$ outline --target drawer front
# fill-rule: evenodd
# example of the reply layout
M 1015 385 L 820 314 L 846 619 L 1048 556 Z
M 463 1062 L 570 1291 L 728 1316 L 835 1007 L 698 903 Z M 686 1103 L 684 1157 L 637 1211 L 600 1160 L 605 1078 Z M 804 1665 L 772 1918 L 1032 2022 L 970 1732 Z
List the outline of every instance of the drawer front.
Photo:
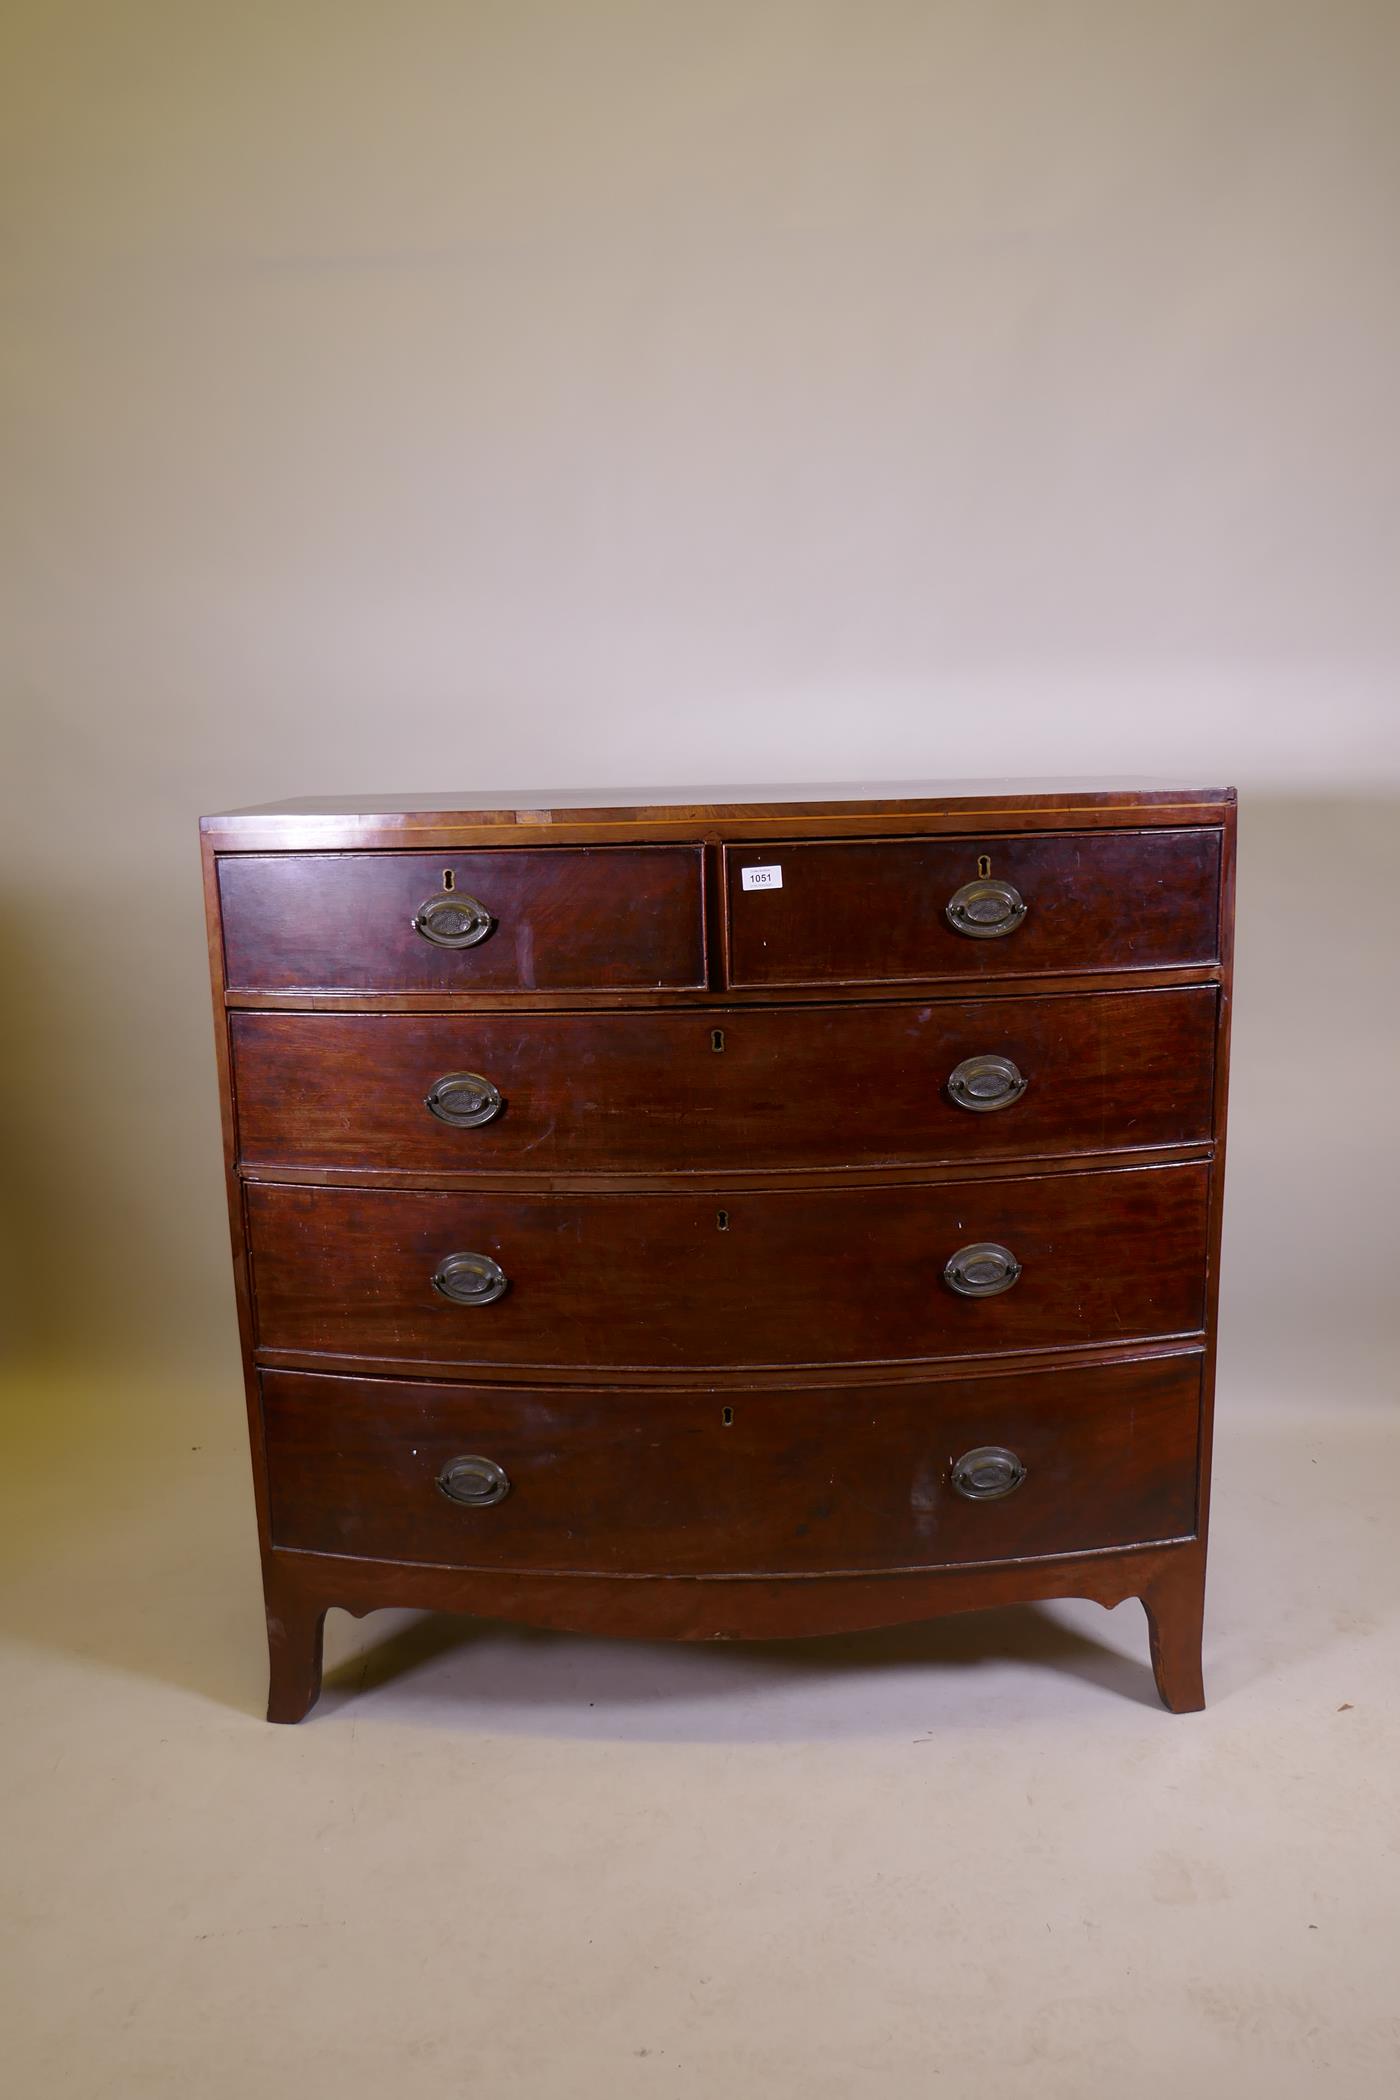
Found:
M 958 840 L 836 841 L 729 847 L 725 850 L 729 981 L 735 987 L 983 978 L 1074 971 L 1132 969 L 1209 962 L 1217 957 L 1221 832 L 1206 828 L 1171 831 L 1068 833 Z M 954 900 L 982 880 L 1010 886 L 1010 895 Z M 949 909 L 961 910 L 978 933 L 957 930 Z M 781 882 L 752 874 L 762 868 L 779 871 Z
M 315 1552 L 498 1570 L 628 1574 L 809 1574 L 957 1564 L 1091 1550 L 1184 1537 L 1194 1533 L 1201 1359 L 1193 1354 L 1070 1372 L 1037 1372 L 928 1384 L 720 1393 L 479 1388 L 286 1372 L 262 1373 L 273 1544 Z M 1019 1482 L 993 1499 L 969 1499 L 953 1484 L 1002 1486 Z M 957 1461 L 987 1448 L 1009 1455 L 961 1473 Z M 499 1496 L 478 1505 L 449 1501 L 439 1479 L 461 1493 Z
M 1194 1142 L 1211 1136 L 1216 992 L 1212 988 L 882 1005 L 665 1013 L 445 1016 L 240 1013 L 232 1018 L 241 1157 L 250 1169 L 555 1174 L 775 1171 L 988 1159 Z
M 228 988 L 249 991 L 447 992 L 699 987 L 706 981 L 701 850 L 690 846 L 500 849 L 461 853 L 238 854 L 218 861 Z
M 245 1188 L 260 1346 L 266 1350 L 445 1365 L 650 1369 L 899 1361 L 1189 1334 L 1203 1328 L 1207 1168 L 1175 1166 L 893 1188 L 770 1193 L 523 1197 L 249 1184 Z M 973 1245 L 1003 1246 L 1021 1271 L 998 1295 L 962 1296 L 945 1279 L 946 1264 Z M 986 1281 L 988 1259 L 964 1258 L 963 1282 Z M 483 1292 L 481 1302 L 453 1303 L 446 1290 Z

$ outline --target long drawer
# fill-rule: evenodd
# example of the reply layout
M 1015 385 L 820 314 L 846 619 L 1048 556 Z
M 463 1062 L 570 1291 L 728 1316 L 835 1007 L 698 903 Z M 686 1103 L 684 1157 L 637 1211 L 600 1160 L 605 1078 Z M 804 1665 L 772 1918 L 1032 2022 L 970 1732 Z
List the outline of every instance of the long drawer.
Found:
M 1040 1156 L 1186 1143 L 1210 1137 L 1216 992 L 1210 988 L 855 1006 L 603 1014 L 377 1015 L 240 1013 L 231 1022 L 241 1160 L 250 1171 L 333 1169 L 343 1172 L 602 1174 L 802 1170 Z
M 1071 1372 L 1030 1372 L 939 1383 L 723 1392 L 472 1387 L 273 1371 L 261 1374 L 273 1544 L 313 1552 L 499 1570 L 676 1575 L 747 1573 L 797 1575 L 953 1564 L 1092 1550 L 1189 1536 L 1195 1529 L 1200 1357 L 1184 1354 Z
M 245 1188 L 259 1348 L 265 1351 L 447 1366 L 654 1368 L 880 1363 L 1193 1334 L 1204 1326 L 1207 1168 L 1183 1165 L 942 1184 L 793 1192 L 522 1197 L 250 1183 Z
M 1217 958 L 1221 832 L 1205 826 L 1199 829 L 1048 834 L 957 840 L 812 841 L 726 848 L 728 982 L 737 987 L 959 979 L 1200 964 Z
M 234 991 L 461 992 L 694 988 L 706 983 L 701 850 L 694 845 L 499 849 L 457 853 L 375 852 L 224 855 L 218 865 L 226 983 Z

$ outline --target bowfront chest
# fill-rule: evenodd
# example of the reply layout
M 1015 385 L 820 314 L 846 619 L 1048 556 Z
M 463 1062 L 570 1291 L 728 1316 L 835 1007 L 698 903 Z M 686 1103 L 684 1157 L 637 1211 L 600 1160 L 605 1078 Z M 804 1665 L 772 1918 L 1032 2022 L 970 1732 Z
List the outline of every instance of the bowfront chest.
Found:
M 1200 1664 L 1229 1015 L 1235 801 L 1233 790 L 1008 788 L 724 791 L 723 801 L 548 797 L 293 803 L 205 818 L 202 825 L 230 1208 L 271 1660 L 270 1719 L 298 1721 L 317 1697 L 327 1607 L 426 1606 L 596 1633 L 711 1640 L 826 1634 L 1040 1597 L 1142 1598 L 1160 1696 L 1177 1712 L 1203 1704 Z

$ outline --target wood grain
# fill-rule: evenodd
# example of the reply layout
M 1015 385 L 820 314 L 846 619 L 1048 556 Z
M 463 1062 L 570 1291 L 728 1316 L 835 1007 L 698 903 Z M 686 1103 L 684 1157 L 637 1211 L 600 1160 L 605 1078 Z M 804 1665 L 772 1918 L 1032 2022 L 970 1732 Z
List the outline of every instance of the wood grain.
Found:
M 422 1365 L 717 1367 L 884 1362 L 1192 1334 L 1203 1327 L 1207 1169 L 1197 1165 L 933 1185 L 740 1194 L 728 1200 L 678 1194 L 538 1198 L 247 1184 L 260 1350 L 309 1351 Z M 1001 1241 L 1024 1266 L 1020 1281 L 997 1297 L 962 1299 L 941 1281 L 945 1264 L 963 1245 Z M 504 1268 L 511 1287 L 496 1303 L 466 1307 L 441 1299 L 430 1282 L 441 1259 L 458 1250 L 488 1255 Z
M 868 783 L 853 786 L 763 785 L 692 790 L 496 791 L 443 797 L 400 795 L 300 798 L 202 818 L 204 837 L 217 850 L 315 851 L 513 843 L 565 844 L 634 839 L 729 839 L 866 835 L 948 835 L 991 829 L 1001 832 L 1220 824 L 1235 803 L 1234 788 L 1172 787 L 1126 781 L 1028 782 L 1009 781 Z
M 1202 989 L 1115 995 L 729 1012 L 447 1017 L 237 1014 L 231 1023 L 242 1164 L 265 1179 L 289 1168 L 439 1177 L 756 1173 L 1021 1159 L 1201 1142 L 1211 1134 L 1216 993 Z M 960 1061 L 986 1051 L 1011 1058 L 1029 1084 L 1020 1101 L 991 1113 L 971 1113 L 948 1095 L 947 1080 Z M 437 1120 L 424 1105 L 435 1080 L 458 1070 L 484 1074 L 505 1098 L 492 1123 L 460 1129 Z
M 771 987 L 827 981 L 866 984 L 904 980 L 995 979 L 1040 972 L 1159 967 L 1212 961 L 1217 955 L 1221 835 L 1216 827 L 1191 830 L 998 837 L 990 832 L 958 841 L 773 842 L 770 846 L 726 848 L 727 978 L 734 986 Z M 944 908 L 959 888 L 985 871 L 1016 886 L 1029 907 L 1019 928 L 997 939 L 968 938 L 949 925 Z M 781 889 L 744 890 L 744 870 L 766 863 L 782 867 Z
M 415 992 L 687 987 L 707 982 L 700 848 L 640 846 L 554 851 L 531 849 L 467 853 L 269 854 L 223 855 L 218 864 L 227 983 L 243 991 L 297 988 Z M 487 938 L 463 950 L 437 947 L 413 929 L 418 908 L 444 891 L 444 873 L 451 873 L 456 894 L 477 898 L 496 922 Z
M 508 1389 L 265 1372 L 262 1379 L 274 1545 L 318 1552 L 494 1569 L 661 1576 L 754 1573 L 801 1575 L 995 1561 L 1185 1537 L 1194 1531 L 1200 1356 L 1193 1353 L 1075 1373 L 1035 1372 L 944 1384 L 821 1388 L 766 1393 Z M 1027 1469 L 1024 1482 L 1004 1499 L 973 1503 L 952 1491 L 950 1469 L 964 1451 L 988 1444 L 1012 1448 Z M 441 1468 L 459 1454 L 486 1456 L 503 1466 L 511 1484 L 506 1499 L 482 1509 L 455 1506 L 435 1486 Z

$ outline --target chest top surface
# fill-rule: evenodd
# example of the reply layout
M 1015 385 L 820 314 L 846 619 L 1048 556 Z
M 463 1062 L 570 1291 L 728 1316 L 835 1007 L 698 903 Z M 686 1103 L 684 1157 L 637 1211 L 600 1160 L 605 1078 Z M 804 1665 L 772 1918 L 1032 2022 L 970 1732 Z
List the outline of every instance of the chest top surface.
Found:
M 1176 825 L 1219 822 L 1235 801 L 1235 789 L 1101 778 L 1094 780 L 728 785 L 680 790 L 667 788 L 486 790 L 463 793 L 366 793 L 348 796 L 296 798 L 212 814 L 202 819 L 202 830 L 216 850 L 322 850 L 368 844 L 431 844 L 440 839 L 663 837 L 741 838 L 783 832 L 797 837 L 868 833 L 1085 828 L 1109 825 Z

